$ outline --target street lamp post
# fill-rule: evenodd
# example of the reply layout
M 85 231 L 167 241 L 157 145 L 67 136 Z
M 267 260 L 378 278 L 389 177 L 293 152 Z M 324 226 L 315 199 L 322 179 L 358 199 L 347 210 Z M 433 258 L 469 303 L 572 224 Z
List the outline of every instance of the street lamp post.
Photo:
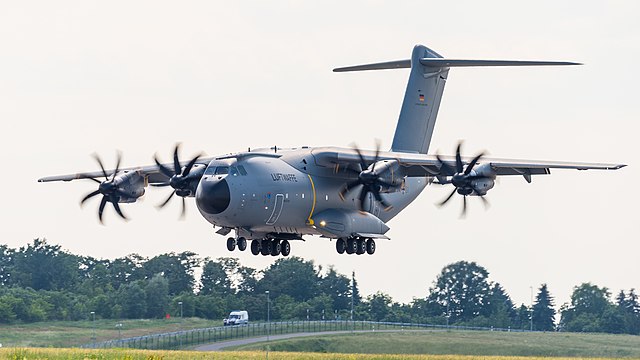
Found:
M 530 286 L 531 296 L 530 304 L 531 308 L 530 317 L 530 331 L 533 331 L 533 288 L 534 287 Z
M 267 341 L 266 356 L 267 360 L 268 360 L 269 349 L 270 335 L 270 293 L 267 289 L 265 292 L 267 296 Z
M 96 337 L 95 320 L 95 311 L 91 311 L 90 313 L 92 316 L 92 331 L 93 335 L 92 338 L 94 345 L 96 341 Z
M 121 329 L 123 325 L 122 323 L 118 323 L 115 325 L 118 330 L 118 336 L 119 336 L 118 338 L 120 342 L 121 340 Z
M 183 303 L 184 302 L 180 301 L 178 303 L 180 307 L 180 328 L 182 332 L 183 330 Z M 182 335 L 183 335 L 182 333 L 179 337 L 179 344 L 181 348 L 182 346 Z

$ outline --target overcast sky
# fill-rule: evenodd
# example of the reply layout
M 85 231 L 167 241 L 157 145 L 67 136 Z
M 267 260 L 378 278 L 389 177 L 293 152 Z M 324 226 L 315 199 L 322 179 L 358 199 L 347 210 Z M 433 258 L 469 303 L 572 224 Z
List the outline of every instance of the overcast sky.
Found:
M 630 166 L 618 171 L 555 171 L 528 184 L 521 177 L 503 178 L 488 195 L 492 207 L 485 211 L 479 199 L 471 199 L 467 219 L 459 219 L 460 198 L 441 209 L 435 206 L 451 189 L 431 186 L 409 207 L 389 224 L 391 241 L 379 241 L 375 256 L 339 256 L 331 242 L 318 238 L 292 243 L 292 254 L 325 266 L 332 264 L 345 275 L 355 269 L 363 294 L 383 291 L 402 303 L 424 295 L 443 266 L 458 260 L 476 261 L 490 271 L 491 279 L 502 283 L 516 303 L 529 303 L 530 289 L 546 282 L 558 305 L 568 301 L 573 286 L 589 281 L 613 290 L 640 288 L 640 247 L 637 206 L 639 200 L 638 97 L 640 46 L 639 1 L 434 2 L 428 1 L 240 1 L 109 1 L 16 1 L 0 3 L 0 145 L 2 204 L 0 242 L 16 248 L 42 236 L 72 252 L 111 259 L 133 253 L 151 256 L 172 251 L 194 251 L 203 257 L 238 256 L 243 264 L 263 269 L 276 259 L 226 250 L 224 237 L 216 234 L 189 200 L 188 219 L 180 222 L 178 201 L 159 213 L 154 206 L 169 194 L 167 189 L 149 189 L 142 202 L 121 206 L 132 220 L 124 223 L 108 208 L 104 227 L 97 220 L 98 199 L 80 208 L 79 199 L 97 187 L 92 181 L 38 184 L 38 177 L 98 169 L 90 155 L 95 151 L 112 167 L 117 149 L 123 151 L 125 166 L 150 164 L 155 151 L 168 160 L 175 142 L 182 141 L 185 158 L 199 151 L 214 155 L 264 146 L 332 145 L 373 147 L 376 138 L 389 148 L 408 77 L 408 70 L 332 74 L 333 67 L 409 58 L 413 45 L 421 43 L 450 58 L 560 60 L 584 62 L 582 67 L 542 68 L 477 68 L 451 69 L 430 150 L 450 155 L 459 139 L 464 139 L 467 156 L 486 149 L 493 157 L 626 163 Z

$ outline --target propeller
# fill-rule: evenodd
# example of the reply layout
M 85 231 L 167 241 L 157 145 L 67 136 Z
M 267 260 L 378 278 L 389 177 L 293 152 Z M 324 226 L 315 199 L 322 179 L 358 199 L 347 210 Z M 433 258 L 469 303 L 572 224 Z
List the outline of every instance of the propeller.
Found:
M 98 189 L 86 195 L 80 202 L 81 206 L 89 199 L 102 193 L 102 198 L 98 210 L 98 216 L 100 223 L 103 223 L 103 213 L 107 203 L 110 202 L 113 206 L 117 214 L 123 219 L 128 220 L 119 207 L 119 203 L 120 197 L 126 197 L 127 195 L 119 189 L 118 184 L 115 182 L 117 173 L 118 173 L 121 161 L 121 154 L 118 152 L 116 166 L 110 179 L 99 156 L 96 154 L 92 155 L 98 163 L 102 171 L 105 181 L 101 181 L 95 178 L 84 176 L 83 178 L 89 179 L 99 184 Z
M 382 178 L 381 174 L 377 173 L 375 168 L 376 164 L 379 160 L 380 147 L 380 143 L 376 141 L 376 148 L 374 160 L 371 164 L 367 164 L 360 149 L 356 146 L 353 147 L 359 158 L 360 171 L 350 168 L 345 168 L 350 172 L 357 175 L 357 179 L 346 184 L 339 193 L 340 198 L 344 201 L 347 193 L 355 187 L 362 185 L 362 188 L 358 197 L 359 199 L 359 209 L 363 212 L 365 203 L 368 193 L 373 194 L 374 198 L 383 206 L 385 211 L 392 209 L 392 206 L 383 199 L 380 193 L 382 187 L 397 188 L 402 185 L 389 182 Z
M 493 180 L 493 178 L 485 175 L 479 175 L 472 171 L 478 162 L 484 155 L 484 153 L 480 153 L 475 157 L 471 161 L 465 168 L 461 158 L 461 148 L 462 142 L 459 142 L 456 149 L 455 164 L 455 168 L 442 160 L 439 155 L 436 155 L 439 165 L 441 174 L 438 178 L 440 184 L 454 184 L 454 189 L 444 200 L 437 204 L 440 207 L 444 205 L 457 193 L 463 196 L 463 207 L 461 216 L 465 216 L 467 209 L 467 202 L 466 197 L 472 194 L 476 195 L 482 200 L 485 207 L 488 206 L 488 201 L 480 190 L 475 187 L 474 181 L 485 179 L 489 179 Z
M 194 178 L 193 176 L 189 177 L 194 166 L 202 154 L 199 154 L 189 161 L 189 163 L 183 168 L 181 167 L 178 153 L 179 151 L 180 144 L 176 144 L 173 155 L 173 170 L 163 165 L 159 160 L 157 156 L 153 157 L 160 170 L 163 174 L 169 178 L 168 182 L 153 184 L 150 186 L 161 187 L 165 187 L 169 186 L 174 189 L 164 202 L 158 205 L 158 208 L 162 208 L 166 206 L 175 195 L 176 195 L 182 198 L 182 208 L 180 217 L 184 219 L 186 212 L 186 204 L 185 197 L 192 195 L 192 182 Z

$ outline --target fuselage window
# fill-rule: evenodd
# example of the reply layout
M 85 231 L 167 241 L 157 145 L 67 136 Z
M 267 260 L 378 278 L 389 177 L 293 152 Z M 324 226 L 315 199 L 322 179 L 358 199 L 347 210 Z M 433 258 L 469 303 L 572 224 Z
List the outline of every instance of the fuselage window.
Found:
M 240 166 L 237 166 L 238 172 L 241 174 L 239 175 L 246 176 L 247 174 L 247 173 L 245 169 L 242 165 L 238 165 Z
M 209 166 L 205 171 L 204 175 L 214 175 L 216 170 L 216 166 Z
M 229 173 L 229 167 L 225 166 L 219 166 L 221 167 L 217 167 L 215 174 L 216 175 L 224 175 Z

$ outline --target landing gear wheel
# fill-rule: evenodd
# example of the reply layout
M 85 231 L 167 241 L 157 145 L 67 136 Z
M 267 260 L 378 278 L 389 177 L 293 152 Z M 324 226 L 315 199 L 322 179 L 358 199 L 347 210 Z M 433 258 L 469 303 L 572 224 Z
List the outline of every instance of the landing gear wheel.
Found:
M 356 253 L 359 255 L 361 255 L 365 253 L 366 251 L 366 243 L 364 239 L 362 238 L 358 238 L 356 242 L 357 246 Z
M 290 254 L 290 250 L 291 250 L 289 241 L 285 240 L 283 240 L 280 245 L 281 249 L 281 253 L 283 256 L 287 256 Z
M 260 254 L 261 247 L 260 245 L 260 241 L 254 239 L 251 243 L 251 252 L 253 255 L 257 255 Z
M 267 239 L 263 239 L 261 243 L 261 247 L 260 251 L 263 256 L 266 256 L 270 254 L 271 252 L 271 241 Z
M 279 240 L 272 240 L 271 243 L 271 254 L 272 256 L 276 256 L 280 255 L 281 251 L 281 245 Z
M 370 255 L 374 254 L 376 249 L 376 244 L 374 239 L 370 238 L 366 241 L 366 252 Z
M 336 242 L 336 249 L 339 254 L 343 254 L 346 250 L 347 247 L 346 242 L 343 238 L 338 238 Z
M 234 251 L 236 247 L 236 239 L 231 237 L 227 239 L 227 247 L 228 251 Z
M 346 244 L 347 242 L 346 253 L 349 254 L 353 254 L 356 252 L 357 248 L 357 244 L 354 238 L 348 238 Z
M 243 251 L 245 251 L 247 247 L 247 242 L 246 238 L 242 237 L 239 237 L 237 240 L 237 244 L 238 250 Z

